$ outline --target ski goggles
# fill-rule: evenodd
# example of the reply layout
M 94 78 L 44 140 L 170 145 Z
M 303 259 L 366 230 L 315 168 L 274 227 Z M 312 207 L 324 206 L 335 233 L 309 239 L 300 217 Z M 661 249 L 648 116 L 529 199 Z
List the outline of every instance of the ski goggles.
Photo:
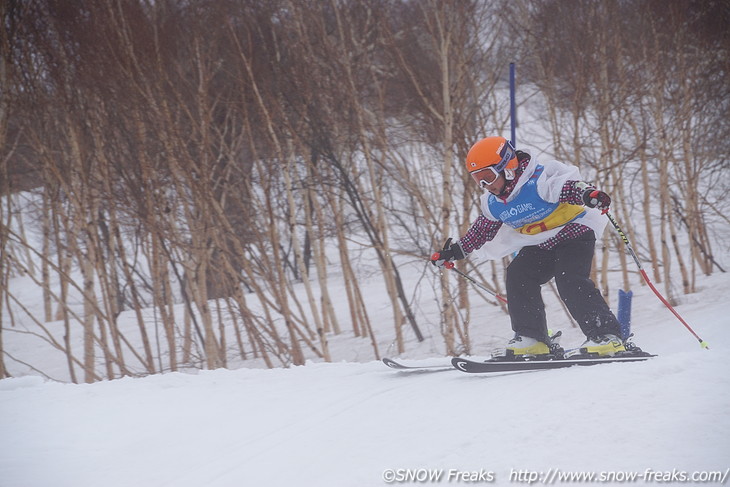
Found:
M 489 186 L 495 183 L 499 177 L 500 173 L 496 168 L 498 166 L 490 166 L 474 172 L 470 175 L 477 181 L 481 188 L 485 189 Z

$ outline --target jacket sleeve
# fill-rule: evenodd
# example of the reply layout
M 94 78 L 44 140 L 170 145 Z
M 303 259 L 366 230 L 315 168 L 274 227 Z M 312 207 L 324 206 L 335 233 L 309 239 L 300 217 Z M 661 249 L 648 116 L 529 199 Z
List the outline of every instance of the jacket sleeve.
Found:
M 493 240 L 502 225 L 502 222 L 489 219 L 481 214 L 474 222 L 466 233 L 459 241 L 464 252 L 468 254 L 481 247 L 487 242 Z
M 596 188 L 587 182 L 574 180 L 567 180 L 563 186 L 560 194 L 559 203 L 567 203 L 577 205 L 584 205 L 583 195 L 586 190 L 595 190 Z

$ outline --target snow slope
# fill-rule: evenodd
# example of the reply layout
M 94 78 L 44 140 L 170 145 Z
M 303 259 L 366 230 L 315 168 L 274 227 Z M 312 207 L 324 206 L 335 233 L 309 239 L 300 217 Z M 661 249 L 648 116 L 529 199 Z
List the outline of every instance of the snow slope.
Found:
M 250 369 L 206 371 L 195 374 L 173 373 L 134 379 L 128 378 L 87 385 L 62 384 L 31 376 L 0 381 L 0 487 L 192 486 L 306 486 L 361 487 L 386 485 L 384 478 L 395 474 L 398 486 L 437 482 L 399 482 L 406 476 L 441 475 L 441 485 L 526 483 L 542 472 L 544 482 L 564 483 L 558 476 L 571 472 L 603 474 L 609 479 L 624 479 L 621 475 L 660 472 L 703 476 L 716 471 L 727 479 L 730 465 L 730 380 L 728 355 L 730 339 L 727 297 L 730 276 L 719 274 L 701 280 L 701 292 L 685 297 L 677 309 L 712 347 L 707 352 L 645 288 L 633 301 L 638 345 L 661 356 L 646 363 L 619 364 L 495 376 L 470 376 L 454 370 L 424 373 L 392 371 L 379 362 L 314 364 L 288 369 Z M 432 356 L 408 362 L 436 363 L 447 359 Z M 637 483 L 655 483 L 656 479 L 643 477 Z

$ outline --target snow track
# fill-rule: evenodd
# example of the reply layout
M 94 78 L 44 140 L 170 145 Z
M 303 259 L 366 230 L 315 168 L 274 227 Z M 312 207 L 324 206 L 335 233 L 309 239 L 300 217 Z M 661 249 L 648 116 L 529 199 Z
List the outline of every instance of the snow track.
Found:
M 509 483 L 514 470 L 565 471 L 726 470 L 730 445 L 730 391 L 726 349 L 701 350 L 688 338 L 681 352 L 666 352 L 652 361 L 497 376 L 470 376 L 459 372 L 419 373 L 393 371 L 377 361 L 363 364 L 310 364 L 290 369 L 260 370 L 252 369 L 207 371 L 192 375 L 177 373 L 138 379 L 123 379 L 90 385 L 58 384 L 30 377 L 0 381 L 0 484 L 4 487 L 37 486 L 79 487 L 92 486 L 382 486 L 385 469 L 424 470 L 493 471 L 497 485 Z M 726 344 L 728 331 L 719 324 L 704 328 L 709 336 L 724 336 Z

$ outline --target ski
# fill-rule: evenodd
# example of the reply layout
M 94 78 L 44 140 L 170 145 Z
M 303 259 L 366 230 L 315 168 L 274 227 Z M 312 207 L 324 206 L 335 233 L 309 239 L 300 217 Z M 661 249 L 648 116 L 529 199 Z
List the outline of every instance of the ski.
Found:
M 411 371 L 420 370 L 449 370 L 454 368 L 450 364 L 446 363 L 438 365 L 406 365 L 389 358 L 382 358 L 382 362 L 389 367 L 393 369 L 400 370 L 413 370 Z
M 482 362 L 459 358 L 453 358 L 451 362 L 455 369 L 468 373 L 488 373 L 513 372 L 555 369 L 576 366 L 589 366 L 610 363 L 633 362 L 644 361 L 656 356 L 643 352 L 607 357 L 583 356 L 579 355 L 567 358 L 539 358 L 519 360 L 501 359 L 492 359 Z

